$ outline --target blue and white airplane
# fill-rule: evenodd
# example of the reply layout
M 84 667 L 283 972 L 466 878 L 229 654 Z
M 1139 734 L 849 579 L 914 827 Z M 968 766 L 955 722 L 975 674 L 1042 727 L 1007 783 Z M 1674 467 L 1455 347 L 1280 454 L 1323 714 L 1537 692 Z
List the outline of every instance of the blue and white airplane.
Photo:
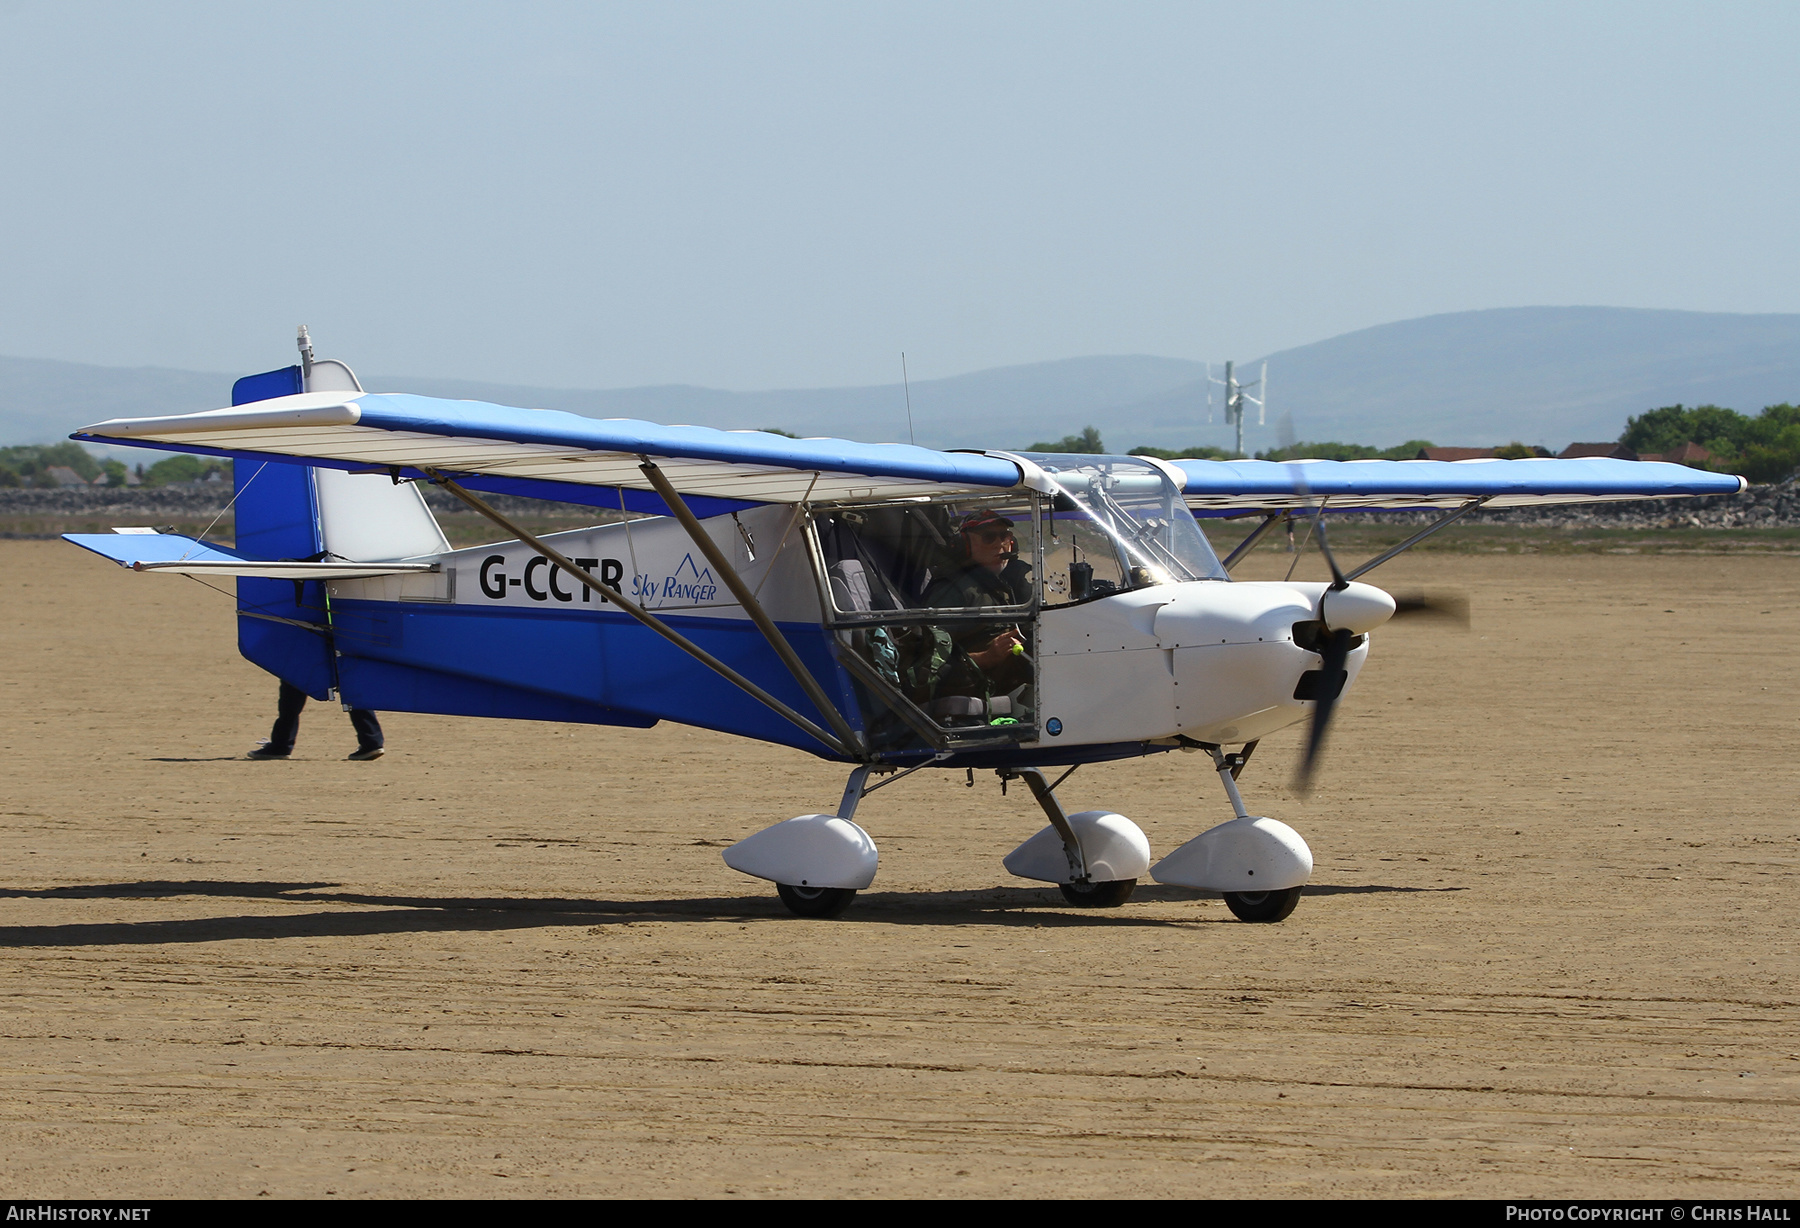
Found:
M 1743 490 L 1744 480 L 1674 465 L 1607 460 L 1168 462 L 1125 456 L 956 452 L 647 423 L 364 390 L 344 363 L 314 359 L 303 339 L 301 364 L 238 380 L 231 407 L 181 416 L 107 420 L 74 437 L 234 458 L 234 548 L 141 530 L 67 538 L 137 571 L 237 577 L 239 649 L 247 659 L 314 696 L 357 708 L 644 727 L 666 720 L 742 735 L 849 765 L 838 809 L 778 822 L 724 851 L 730 867 L 772 882 L 793 913 L 835 917 L 875 878 L 879 853 L 854 816 L 865 794 L 921 768 L 990 769 L 1028 784 L 1050 822 L 1003 859 L 1011 874 L 1056 884 L 1075 906 L 1119 906 L 1140 878 L 1220 892 L 1240 919 L 1277 922 L 1291 913 L 1313 868 L 1310 848 L 1289 825 L 1248 813 L 1235 781 L 1261 737 L 1312 718 L 1302 775 L 1310 773 L 1335 702 L 1364 666 L 1370 635 L 1397 612 L 1393 598 L 1358 577 L 1474 508 L 1707 495 Z M 1105 809 L 1066 813 L 1045 770 L 1180 750 L 1206 751 L 1236 816 L 1156 859 L 1137 824 Z M 1290 516 L 1313 516 L 1323 546 L 1323 511 L 1438 507 L 1444 514 L 1402 545 L 1346 573 L 1329 555 L 1332 583 L 1233 582 L 1229 570 L 1262 533 Z M 483 493 L 592 505 L 601 524 L 536 538 L 490 506 Z M 494 522 L 502 541 L 453 551 L 419 487 L 434 482 Z M 1195 516 L 1262 516 L 1258 530 L 1221 561 Z

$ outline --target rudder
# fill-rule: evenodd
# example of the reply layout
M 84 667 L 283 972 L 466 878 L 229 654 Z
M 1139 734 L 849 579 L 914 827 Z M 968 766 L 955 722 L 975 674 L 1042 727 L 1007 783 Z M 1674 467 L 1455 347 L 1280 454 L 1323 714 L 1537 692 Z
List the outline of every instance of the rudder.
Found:
M 326 630 L 326 599 L 322 583 L 248 578 L 237 579 L 239 649 L 244 658 L 320 700 L 327 699 L 336 683 Z M 316 557 L 323 548 L 311 467 L 277 460 L 253 461 L 241 458 L 234 462 L 236 550 L 247 557 L 263 559 L 302 559 Z M 238 379 L 233 388 L 233 406 L 303 392 L 302 368 L 295 366 Z M 318 624 L 317 632 L 293 623 Z

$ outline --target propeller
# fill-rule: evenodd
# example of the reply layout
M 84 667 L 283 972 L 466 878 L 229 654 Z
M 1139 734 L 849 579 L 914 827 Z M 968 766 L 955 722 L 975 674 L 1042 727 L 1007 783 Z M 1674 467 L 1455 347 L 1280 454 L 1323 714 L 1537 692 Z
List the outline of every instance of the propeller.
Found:
M 1427 618 L 1453 622 L 1466 631 L 1470 623 L 1470 604 L 1466 594 L 1450 592 L 1433 594 L 1420 591 L 1402 592 L 1389 591 L 1396 604 L 1395 618 Z
M 1331 629 L 1324 616 L 1325 599 L 1330 593 L 1345 590 L 1349 585 L 1330 548 L 1323 517 L 1323 502 L 1312 504 L 1311 532 L 1331 573 L 1332 581 L 1320 598 L 1318 616 L 1327 629 L 1317 644 L 1321 665 L 1313 715 L 1301 760 L 1297 768 L 1293 787 L 1302 797 L 1310 794 L 1313 777 L 1335 707 L 1345 681 L 1348 656 L 1358 636 L 1348 629 Z M 1289 468 L 1297 494 L 1310 504 L 1310 493 L 1301 465 L 1291 463 Z M 1284 418 L 1284 434 L 1292 434 L 1291 418 Z
M 1313 777 L 1335 707 L 1345 681 L 1348 656 L 1357 637 L 1347 629 L 1326 632 L 1319 642 L 1318 651 L 1321 658 L 1320 681 L 1314 697 L 1315 707 L 1302 757 L 1296 771 L 1293 789 L 1304 797 L 1310 793 Z
M 1309 537 L 1314 537 L 1333 580 L 1319 598 L 1317 614 L 1322 629 L 1313 647 L 1321 659 L 1318 685 L 1313 697 L 1315 705 L 1306 741 L 1292 787 L 1300 796 L 1308 796 L 1335 710 L 1347 677 L 1348 657 L 1360 638 L 1357 632 L 1343 625 L 1333 629 L 1326 610 L 1332 594 L 1348 590 L 1351 585 L 1331 550 L 1323 516 L 1325 499 L 1313 501 L 1302 463 L 1288 463 L 1295 496 L 1311 509 Z M 1454 622 L 1466 629 L 1469 623 L 1469 601 L 1464 594 L 1416 592 L 1390 595 L 1395 605 L 1391 618 L 1432 618 Z M 1282 448 L 1291 451 L 1295 447 L 1292 415 L 1284 415 L 1280 428 Z

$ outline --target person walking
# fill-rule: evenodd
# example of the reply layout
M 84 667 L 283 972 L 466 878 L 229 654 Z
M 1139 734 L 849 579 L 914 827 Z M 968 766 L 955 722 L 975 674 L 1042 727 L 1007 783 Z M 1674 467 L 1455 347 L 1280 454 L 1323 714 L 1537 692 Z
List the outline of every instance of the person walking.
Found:
M 283 680 L 280 685 L 278 701 L 278 714 L 269 738 L 246 756 L 254 760 L 278 760 L 290 757 L 296 741 L 299 719 L 309 697 L 305 691 Z M 358 739 L 358 749 L 346 757 L 352 761 L 371 761 L 384 755 L 384 738 L 376 713 L 367 709 L 349 709 L 349 716 Z

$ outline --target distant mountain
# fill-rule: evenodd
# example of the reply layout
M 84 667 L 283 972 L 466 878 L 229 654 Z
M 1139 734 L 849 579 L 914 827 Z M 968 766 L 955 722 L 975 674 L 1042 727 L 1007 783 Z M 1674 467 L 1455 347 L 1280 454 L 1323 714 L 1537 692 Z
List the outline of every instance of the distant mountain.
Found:
M 1352 441 L 1385 446 L 1417 437 L 1447 444 L 1492 445 L 1516 440 L 1559 448 L 1570 441 L 1616 439 L 1628 417 L 1665 404 L 1716 404 L 1753 414 L 1771 403 L 1800 403 L 1800 315 L 1756 315 L 1578 307 L 1500 309 L 1433 316 L 1365 329 L 1268 356 L 1271 412 L 1265 428 L 1246 432 L 1251 450 L 1278 442 L 1281 417 L 1289 414 L 1296 439 Z M 1205 396 L 1197 381 L 1127 407 L 1122 411 L 1144 441 L 1167 447 L 1188 444 L 1194 404 Z M 1241 367 L 1254 379 L 1256 362 Z
M 1024 447 L 1040 439 L 1059 438 L 1092 422 L 1119 422 L 1123 437 L 1131 433 L 1119 410 L 1204 380 L 1204 364 L 1149 356 L 1102 356 L 1002 368 L 911 384 L 913 434 L 919 444 L 940 447 Z M 903 442 L 908 440 L 907 390 L 900 385 L 756 392 L 734 392 L 677 385 L 608 390 L 557 389 L 427 377 L 390 377 L 358 372 L 365 388 L 560 410 L 598 418 L 621 417 L 731 429 L 775 427 L 802 435 Z M 112 368 L 43 360 L 0 357 L 0 444 L 48 442 L 104 418 L 178 413 L 228 405 L 233 377 L 151 368 Z
M 1517 439 L 1556 448 L 1571 441 L 1614 439 L 1629 416 L 1661 405 L 1715 403 L 1753 413 L 1769 403 L 1800 400 L 1800 315 L 1744 315 L 1607 308 L 1519 308 L 1439 315 L 1366 329 L 1268 356 L 1272 410 L 1267 425 L 1245 433 L 1251 451 L 1279 443 L 1284 415 L 1298 439 L 1391 444 L 1418 437 L 1449 444 L 1489 445 Z M 1216 411 L 1208 424 L 1204 364 L 1155 356 L 1105 356 L 1006 367 L 912 384 L 912 428 L 919 443 L 939 447 L 1019 447 L 1097 426 L 1109 447 L 1225 445 L 1229 436 Z M 758 392 L 667 386 L 609 390 L 551 389 L 444 379 L 363 375 L 366 387 L 616 417 L 732 428 L 776 427 L 799 434 L 898 442 L 908 439 L 906 392 L 900 385 Z M 45 442 L 104 418 L 183 412 L 226 404 L 233 376 L 150 368 L 110 368 L 43 360 L 0 358 L 0 444 Z M 1253 375 L 1258 359 L 1239 368 Z
M 1132 433 L 1123 412 L 1127 407 L 1170 395 L 1205 378 L 1204 363 L 1148 356 L 1102 356 L 992 369 L 948 378 L 913 382 L 910 388 L 913 433 L 919 444 L 943 448 L 973 447 L 1022 448 L 1035 441 L 1058 438 L 1091 423 L 1118 422 L 1123 437 Z M 728 392 L 688 386 L 667 386 L 601 391 L 532 388 L 443 379 L 368 377 L 363 380 L 368 388 L 572 411 L 594 417 L 628 417 L 663 423 L 751 429 L 774 427 L 804 436 L 842 437 L 877 442 L 908 442 L 907 390 L 900 385 L 758 392 Z M 1102 431 L 1110 446 L 1128 448 L 1140 441 L 1113 444 L 1114 433 Z
M 46 360 L 0 357 L 0 446 L 54 442 L 81 426 L 110 418 L 182 412 L 228 404 L 232 377 L 159 368 L 116 368 Z

